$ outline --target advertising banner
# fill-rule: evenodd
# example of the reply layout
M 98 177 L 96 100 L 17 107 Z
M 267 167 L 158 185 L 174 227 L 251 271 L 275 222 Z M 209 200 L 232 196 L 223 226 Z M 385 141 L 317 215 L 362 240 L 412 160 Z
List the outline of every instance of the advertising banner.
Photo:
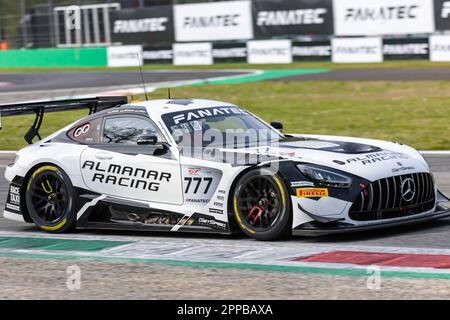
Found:
M 338 63 L 360 63 L 383 62 L 382 39 L 378 37 L 369 37 L 367 38 L 338 38 L 332 39 L 332 61 Z
M 428 59 L 429 55 L 429 44 L 428 38 L 406 38 L 404 39 L 384 39 L 383 44 L 383 52 L 385 60 L 393 60 L 416 59 Z
M 335 35 L 342 36 L 385 35 L 401 34 L 430 33 L 434 31 L 434 17 L 432 0 L 337 0 L 333 0 L 334 23 Z
M 172 46 L 166 46 L 164 47 L 145 47 L 142 55 L 145 64 L 158 63 L 172 63 L 173 59 L 173 55 Z
M 450 61 L 450 35 L 432 35 L 429 39 L 430 56 L 430 60 L 439 62 L 442 61 Z
M 195 41 L 232 40 L 238 40 L 253 39 L 253 34 L 251 8 L 251 1 L 228 1 L 226 2 L 220 2 L 174 5 L 175 32 L 176 42 Z
M 437 30 L 450 30 L 450 1 L 448 0 L 434 0 L 434 7 L 435 29 Z
M 173 44 L 173 65 L 209 65 L 213 64 L 212 47 L 212 43 L 177 43 Z
M 318 35 L 333 35 L 333 23 L 332 0 L 301 0 L 291 1 L 269 0 L 253 1 L 252 6 L 253 18 L 255 38 L 268 38 L 277 36 L 300 35 L 307 35 L 311 34 Z
M 112 46 L 107 48 L 107 55 L 108 67 L 138 67 L 139 63 L 143 64 L 142 54 L 143 50 L 143 47 L 139 45 L 132 46 Z
M 214 43 L 213 46 L 213 54 L 214 62 L 247 62 L 247 48 L 246 43 Z
M 151 8 L 132 9 L 117 11 L 110 11 L 111 38 L 113 43 L 152 45 L 156 43 L 170 43 L 174 42 L 173 13 L 172 6 L 155 6 Z
M 292 44 L 292 51 L 293 59 L 299 61 L 326 61 L 331 60 L 332 50 L 330 41 L 320 41 L 306 42 L 294 41 Z
M 293 60 L 292 55 L 292 45 L 290 40 L 262 40 L 258 41 L 251 41 L 247 42 L 247 52 L 248 56 L 247 59 L 248 63 L 253 64 L 285 64 L 292 63 Z

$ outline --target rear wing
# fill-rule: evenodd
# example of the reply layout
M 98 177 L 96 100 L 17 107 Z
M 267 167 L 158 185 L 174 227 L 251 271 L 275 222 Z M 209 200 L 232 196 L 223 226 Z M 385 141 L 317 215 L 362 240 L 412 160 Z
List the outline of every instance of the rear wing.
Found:
M 53 101 L 34 102 L 6 105 L 0 105 L 0 130 L 2 127 L 1 117 L 24 115 L 31 114 L 35 114 L 36 116 L 34 123 L 27 132 L 24 137 L 27 143 L 32 144 L 32 140 L 37 136 L 40 140 L 39 130 L 42 124 L 44 114 L 50 112 L 59 112 L 63 111 L 87 109 L 91 115 L 99 111 L 123 105 L 128 103 L 128 98 L 125 96 L 114 97 L 110 96 L 108 97 L 102 97 L 78 99 Z

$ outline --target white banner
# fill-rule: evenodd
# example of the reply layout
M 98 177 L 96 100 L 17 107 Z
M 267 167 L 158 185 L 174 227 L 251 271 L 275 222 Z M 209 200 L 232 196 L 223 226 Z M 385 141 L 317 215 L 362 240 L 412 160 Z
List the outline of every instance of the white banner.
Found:
M 135 45 L 131 46 L 112 46 L 107 48 L 107 57 L 108 67 L 138 67 L 139 63 L 143 64 L 143 57 L 142 59 L 143 47 L 140 45 Z
M 333 0 L 335 32 L 336 35 L 350 36 L 363 35 L 378 35 L 401 34 L 430 33 L 434 31 L 434 17 L 432 0 Z
M 290 40 L 264 40 L 260 41 L 247 41 L 247 50 L 248 54 L 247 59 L 249 64 L 269 64 L 267 63 L 285 64 L 292 63 L 293 60 L 292 55 L 292 44 Z
M 450 35 L 433 35 L 429 37 L 429 41 L 430 59 L 432 61 L 450 61 Z
M 369 37 L 367 38 L 338 38 L 332 39 L 332 61 L 336 63 L 360 63 L 383 62 L 382 39 L 378 37 Z
M 232 40 L 253 39 L 253 32 L 251 6 L 251 1 L 231 1 L 227 2 L 222 2 L 174 5 L 175 37 L 177 42 L 192 41 Z
M 209 65 L 213 64 L 212 43 L 177 43 L 173 45 L 173 65 Z

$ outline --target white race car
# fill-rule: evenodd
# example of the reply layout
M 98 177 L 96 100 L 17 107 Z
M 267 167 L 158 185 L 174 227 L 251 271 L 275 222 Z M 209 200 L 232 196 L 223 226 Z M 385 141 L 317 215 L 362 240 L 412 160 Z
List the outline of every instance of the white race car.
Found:
M 238 106 L 218 101 L 181 99 L 157 100 L 128 104 L 126 97 L 105 97 L 99 98 L 0 106 L 3 116 L 36 113 L 36 121 L 24 137 L 31 145 L 19 151 L 14 163 L 6 168 L 6 178 L 10 183 L 4 215 L 8 219 L 36 224 L 40 229 L 51 232 L 68 232 L 77 229 L 124 229 L 181 232 L 203 232 L 227 234 L 240 230 L 249 236 L 261 240 L 275 240 L 291 235 L 315 235 L 362 230 L 420 222 L 448 216 L 450 211 L 438 203 L 447 200 L 437 189 L 427 163 L 417 151 L 399 143 L 346 137 L 303 135 L 295 137 L 281 134 L 282 124 L 274 122 L 270 125 Z M 44 113 L 89 108 L 90 115 L 35 143 Z

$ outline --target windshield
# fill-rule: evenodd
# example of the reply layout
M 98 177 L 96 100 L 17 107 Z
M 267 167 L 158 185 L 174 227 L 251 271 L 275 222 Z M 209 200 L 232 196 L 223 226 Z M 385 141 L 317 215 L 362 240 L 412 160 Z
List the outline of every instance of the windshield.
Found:
M 178 144 L 194 146 L 217 146 L 228 147 L 255 146 L 277 141 L 283 139 L 282 135 L 244 110 L 238 107 L 232 106 L 228 107 L 218 107 L 190 110 L 166 114 L 162 116 L 163 121 Z

